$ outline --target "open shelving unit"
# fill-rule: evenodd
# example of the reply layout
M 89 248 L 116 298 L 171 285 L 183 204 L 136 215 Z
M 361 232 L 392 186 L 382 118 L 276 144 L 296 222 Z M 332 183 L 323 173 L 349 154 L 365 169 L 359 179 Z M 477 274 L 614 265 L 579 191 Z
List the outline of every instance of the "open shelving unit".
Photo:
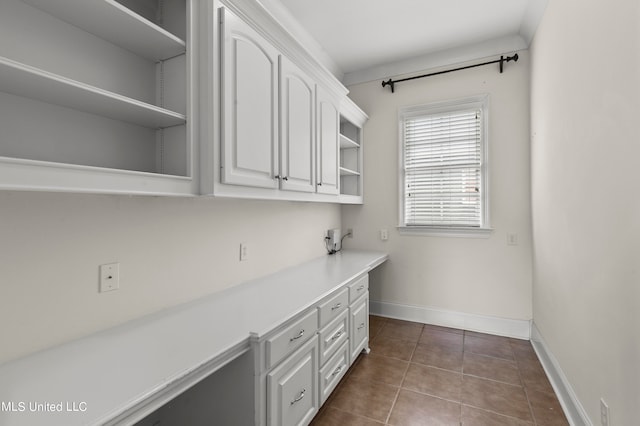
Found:
M 342 203 L 349 204 L 359 204 L 363 203 L 363 128 L 368 116 L 351 101 L 347 98 L 341 105 L 340 128 L 340 199 Z
M 191 39 L 191 0 L 165 0 L 158 2 L 138 0 L 4 0 L 0 17 L 0 38 L 14 40 L 13 44 L 0 42 L 0 128 L 0 189 L 46 190 L 167 195 L 188 195 L 196 193 L 193 164 L 190 75 L 193 69 L 187 40 Z

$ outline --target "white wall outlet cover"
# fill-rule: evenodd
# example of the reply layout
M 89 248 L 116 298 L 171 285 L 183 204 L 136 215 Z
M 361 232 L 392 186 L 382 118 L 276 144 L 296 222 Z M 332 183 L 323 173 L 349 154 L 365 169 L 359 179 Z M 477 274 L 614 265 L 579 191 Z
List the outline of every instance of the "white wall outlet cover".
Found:
M 383 241 L 387 241 L 388 239 L 388 230 L 386 229 L 380 229 L 380 239 Z
M 115 290 L 119 288 L 119 263 L 112 263 L 108 264 L 104 264 L 99 266 L 100 273 L 99 288 L 99 292 L 106 292 Z
M 248 247 L 247 243 L 241 243 L 240 246 L 240 256 L 239 260 L 242 261 L 246 261 L 248 258 Z

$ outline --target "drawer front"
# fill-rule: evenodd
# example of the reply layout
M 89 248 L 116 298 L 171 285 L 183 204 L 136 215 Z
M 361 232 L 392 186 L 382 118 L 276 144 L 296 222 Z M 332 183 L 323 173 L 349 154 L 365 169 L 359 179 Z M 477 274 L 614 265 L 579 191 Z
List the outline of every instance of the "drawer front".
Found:
M 350 309 L 350 322 L 351 362 L 355 361 L 359 353 L 365 348 L 368 343 L 368 294 L 362 300 L 351 308 Z
M 318 309 L 319 313 L 320 327 L 323 327 L 347 309 L 348 305 L 348 290 L 346 288 L 328 300 L 320 304 Z
M 320 406 L 324 403 L 328 397 L 335 388 L 341 379 L 347 372 L 349 365 L 349 345 L 346 341 L 342 346 L 320 371 L 319 375 L 320 385 Z
M 348 312 L 344 311 L 341 315 L 320 331 L 319 336 L 320 365 L 323 365 L 348 339 Z
M 273 426 L 284 426 L 307 425 L 318 411 L 318 384 L 317 380 L 318 362 L 317 339 L 311 339 L 273 371 L 267 375 L 268 425 Z
M 266 346 L 267 368 L 273 367 L 288 354 L 292 352 L 298 348 L 311 337 L 314 336 L 318 328 L 318 312 L 314 309 L 297 321 L 266 341 Z
M 368 278 L 368 274 L 367 274 L 352 283 L 348 286 L 349 290 L 349 303 L 352 304 L 361 297 L 368 292 L 368 286 L 369 282 Z

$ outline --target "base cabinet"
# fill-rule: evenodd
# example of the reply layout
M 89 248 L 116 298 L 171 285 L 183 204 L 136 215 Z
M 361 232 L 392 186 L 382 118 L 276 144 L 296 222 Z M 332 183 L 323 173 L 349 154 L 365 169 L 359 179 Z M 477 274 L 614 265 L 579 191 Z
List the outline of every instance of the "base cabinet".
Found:
M 339 287 L 313 305 L 300 312 L 297 316 L 286 322 L 252 342 L 255 360 L 256 426 L 273 426 L 308 425 L 320 408 L 334 390 L 363 349 L 368 351 L 368 274 L 363 274 Z

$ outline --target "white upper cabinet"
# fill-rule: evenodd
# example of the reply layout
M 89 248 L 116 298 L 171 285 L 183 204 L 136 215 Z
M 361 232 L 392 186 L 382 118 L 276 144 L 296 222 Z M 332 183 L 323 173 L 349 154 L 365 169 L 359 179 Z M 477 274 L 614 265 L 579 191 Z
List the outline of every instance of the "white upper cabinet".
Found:
M 188 195 L 197 193 L 197 175 L 194 166 L 193 118 L 194 106 L 192 81 L 195 68 L 190 49 L 193 32 L 193 0 L 167 0 L 160 2 L 133 0 L 3 0 L 0 4 L 0 169 L 0 189 L 169 195 Z
M 309 192 L 315 192 L 315 109 L 314 82 L 298 67 L 285 57 L 281 56 L 280 79 L 280 126 L 281 189 Z
M 230 184 L 274 189 L 279 187 L 278 140 L 278 62 L 279 52 L 253 29 L 233 14 L 222 9 L 221 14 L 222 34 L 224 38 L 222 45 L 223 74 L 222 79 L 222 135 L 221 154 L 222 158 L 221 173 L 223 183 Z
M 317 131 L 318 172 L 317 175 L 317 192 L 325 194 L 339 194 L 339 158 L 338 143 L 339 129 L 339 112 L 336 101 L 322 87 L 317 86 Z

